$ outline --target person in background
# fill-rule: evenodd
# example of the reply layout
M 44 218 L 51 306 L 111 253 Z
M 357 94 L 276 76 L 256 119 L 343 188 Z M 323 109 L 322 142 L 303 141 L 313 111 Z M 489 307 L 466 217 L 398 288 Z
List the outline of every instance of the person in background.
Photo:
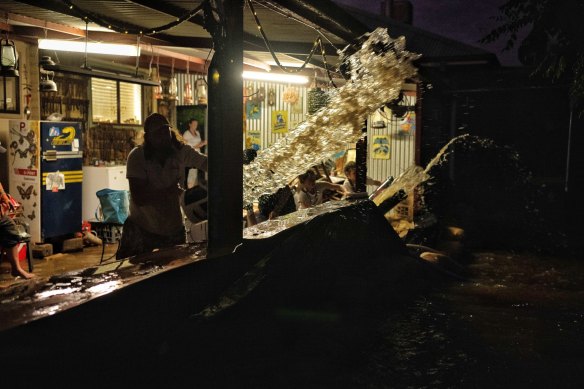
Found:
M 267 195 L 263 195 L 259 197 L 258 202 L 259 211 L 264 218 L 270 220 L 279 216 L 282 216 L 292 212 L 296 211 L 296 207 L 294 199 L 294 192 L 287 184 L 286 186 L 279 188 L 275 193 Z
M 322 203 L 323 203 L 323 194 L 326 189 L 339 192 L 344 195 L 346 191 L 345 187 L 341 185 L 335 184 L 325 181 L 316 181 L 317 176 L 313 169 L 311 169 L 306 172 L 298 176 L 298 184 L 294 198 L 297 210 L 313 207 Z
M 130 188 L 130 213 L 123 227 L 119 250 L 116 256 L 119 259 L 151 251 L 155 249 L 186 243 L 185 229 L 181 212 L 179 197 L 183 190 L 179 184 L 184 182 L 185 169 L 192 166 L 207 172 L 207 157 L 181 141 L 177 132 L 173 130 L 166 118 L 158 113 L 153 113 L 144 121 L 144 144 L 133 149 L 128 156 L 127 165 L 127 176 Z
M 201 148 L 207 144 L 208 141 L 202 140 L 200 132 L 198 130 L 198 122 L 195 118 L 191 118 L 188 123 L 188 128 L 183 132 L 182 136 L 184 140 L 189 146 L 193 147 L 196 151 L 201 152 Z M 197 169 L 190 169 L 188 174 L 187 181 L 187 188 L 191 188 L 195 186 L 197 182 L 197 178 L 198 174 Z
M 198 122 L 195 118 L 191 118 L 188 123 L 188 127 L 182 135 L 184 140 L 186 143 L 200 152 L 202 147 L 204 147 L 207 143 L 207 141 L 203 140 L 199 131 L 198 130 Z
M 344 187 L 348 193 L 355 193 L 356 191 L 357 167 L 355 161 L 350 161 L 345 164 L 344 171 L 346 178 L 343 184 Z M 367 185 L 373 185 L 377 186 L 382 185 L 380 181 L 367 177 L 366 182 Z
M 20 235 L 16 227 L 14 220 L 2 212 L 3 207 L 0 207 L 0 246 L 5 250 L 11 266 L 11 274 L 16 277 L 21 277 L 27 279 L 34 278 L 33 274 L 26 271 L 21 267 L 18 254 L 18 244 L 20 241 Z M 14 212 L 14 208 L 7 195 L 1 183 L 0 184 L 0 202 L 5 205 L 9 212 Z M 5 153 L 6 149 L 0 145 L 0 153 Z
M 257 151 L 255 149 L 251 148 L 248 148 L 243 150 L 243 164 L 246 165 L 251 163 L 255 159 L 257 155 Z
M 158 105 L 158 113 L 163 116 L 169 120 L 170 116 L 170 108 L 167 102 L 165 101 L 160 101 Z

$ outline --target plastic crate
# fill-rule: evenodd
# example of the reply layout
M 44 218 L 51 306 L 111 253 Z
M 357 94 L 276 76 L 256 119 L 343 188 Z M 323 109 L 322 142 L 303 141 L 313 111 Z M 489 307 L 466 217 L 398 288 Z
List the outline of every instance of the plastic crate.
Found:
M 98 222 L 99 223 L 91 223 L 92 227 L 92 230 L 96 232 L 97 236 L 105 243 L 114 243 L 118 242 L 121 238 L 123 226 L 118 224 L 114 224 Z

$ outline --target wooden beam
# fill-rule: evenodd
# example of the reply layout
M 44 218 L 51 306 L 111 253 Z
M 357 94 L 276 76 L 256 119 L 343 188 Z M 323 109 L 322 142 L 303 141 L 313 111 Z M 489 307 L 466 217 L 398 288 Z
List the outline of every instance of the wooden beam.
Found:
M 63 3 L 47 0 L 46 0 L 40 5 L 38 1 L 32 0 L 20 0 L 20 2 L 28 4 L 51 11 L 74 17 L 77 17 L 81 19 L 81 15 L 76 11 L 69 8 Z M 184 46 L 183 41 L 185 40 L 166 34 L 161 33 L 154 36 L 147 36 L 156 40 L 166 42 L 170 45 L 180 46 Z M 147 31 L 147 27 L 132 24 L 118 20 L 109 16 L 98 15 L 101 17 L 108 20 L 113 24 L 117 24 L 126 26 L 130 29 L 142 30 Z M 85 35 L 85 31 L 71 27 L 69 28 L 84 32 L 83 33 L 83 38 Z M 98 33 L 96 32 L 90 31 L 90 37 Z M 120 35 L 125 35 L 121 33 L 116 33 Z M 53 23 L 51 24 L 55 25 L 57 24 Z M 186 39 L 192 39 L 191 37 Z
M 61 24 L 51 22 L 23 15 L 11 13 L 6 13 L 5 16 L 8 20 L 40 28 L 80 37 L 85 37 L 85 31 L 81 29 Z
M 9 32 L 13 32 L 13 29 L 11 25 L 0 21 L 0 30 L 3 31 Z
M 187 62 L 195 64 L 203 65 L 207 62 L 201 58 L 179 53 L 169 51 L 158 46 L 154 47 L 147 45 L 140 45 L 141 51 L 152 55 L 156 55 L 164 57 L 168 57 L 178 59 Z

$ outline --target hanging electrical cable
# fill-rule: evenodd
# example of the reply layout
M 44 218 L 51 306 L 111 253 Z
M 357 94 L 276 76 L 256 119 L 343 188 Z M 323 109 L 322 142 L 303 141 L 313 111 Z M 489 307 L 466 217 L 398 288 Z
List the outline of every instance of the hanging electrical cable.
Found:
M 286 12 L 279 9 L 273 4 L 269 2 L 265 2 L 261 4 L 267 8 L 268 8 L 273 12 L 295 21 L 305 26 L 314 30 L 323 38 L 324 38 L 337 52 L 341 50 L 324 34 L 322 32 L 319 28 L 307 23 L 291 14 Z
M 88 70 L 92 70 L 91 69 L 88 64 L 87 60 L 88 56 L 87 57 L 88 51 L 87 49 L 88 45 L 88 26 L 89 20 L 86 18 L 84 18 L 86 26 L 85 31 L 85 44 L 84 59 L 84 63 L 82 67 L 83 68 Z
M 139 75 L 139 68 L 140 50 L 140 45 L 141 35 L 137 35 L 137 44 L 136 42 L 137 48 L 137 54 L 135 64 L 135 77 L 138 77 Z
M 271 55 L 279 68 L 288 73 L 299 72 L 305 68 L 312 58 L 317 48 L 320 47 L 322 57 L 325 69 L 330 82 L 333 87 L 338 88 L 335 83 L 331 74 L 331 70 L 328 65 L 325 51 L 321 37 L 324 37 L 335 49 L 338 53 L 339 50 L 320 30 L 301 20 L 290 15 L 290 14 L 274 9 L 270 7 L 271 10 L 315 30 L 320 36 L 316 38 L 314 45 L 308 57 L 304 62 L 301 67 L 291 70 L 281 65 L 262 27 L 251 0 L 246 0 L 246 3 L 249 7 L 258 28 L 266 46 Z M 346 81 L 346 77 L 341 73 L 340 74 Z M 262 4 L 265 6 L 268 4 Z
M 319 42 L 321 50 L 321 54 L 323 58 L 324 67 L 330 82 L 331 82 L 331 84 L 334 88 L 338 88 L 337 87 L 331 75 L 330 69 L 329 68 L 327 62 L 325 51 L 321 41 L 319 38 Z
M 250 0 L 245 0 L 248 6 L 256 23 L 258 29 L 267 48 L 275 62 L 278 67 L 285 72 L 289 73 L 293 73 L 301 71 L 305 68 L 312 58 L 318 46 L 320 41 L 320 36 L 316 39 L 310 52 L 307 58 L 301 66 L 297 68 L 290 69 L 286 67 L 281 64 L 266 35 L 262 27 L 256 12 Z
M 178 86 L 177 79 L 175 73 L 175 59 L 174 56 L 171 60 L 171 73 L 169 83 L 169 89 L 168 98 L 172 100 L 176 100 L 178 95 Z
M 183 104 L 188 105 L 189 105 L 193 104 L 192 87 L 191 89 L 190 79 L 189 68 L 190 62 L 187 58 L 186 63 L 186 80 L 184 84 L 183 93 Z
M 150 48 L 151 54 L 149 63 L 148 68 L 148 79 L 151 80 L 152 78 L 152 67 L 154 56 L 154 51 L 153 46 L 150 42 Z
M 154 35 L 166 31 L 190 19 L 200 12 L 201 12 L 205 2 L 201 3 L 201 4 L 174 21 L 157 27 L 147 29 L 127 26 L 120 26 L 113 22 L 103 18 L 95 13 L 84 11 L 79 7 L 75 5 L 70 1 L 66 0 L 61 1 L 72 11 L 84 20 L 90 21 L 119 33 L 143 35 Z
M 160 70 L 159 61 L 160 57 L 161 56 L 157 55 L 156 70 L 157 68 L 157 78 L 158 86 L 156 87 L 155 94 L 156 99 L 162 99 L 164 96 L 162 85 L 162 82 L 160 76 Z

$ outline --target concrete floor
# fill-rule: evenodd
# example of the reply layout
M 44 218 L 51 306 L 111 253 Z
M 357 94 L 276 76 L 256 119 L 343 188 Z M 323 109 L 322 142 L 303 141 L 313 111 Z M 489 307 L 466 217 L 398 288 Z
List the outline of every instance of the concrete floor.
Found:
M 51 276 L 98 265 L 100 261 L 102 253 L 102 246 L 88 246 L 77 252 L 58 253 L 42 258 L 33 258 L 33 272 L 36 277 L 46 278 Z M 9 263 L 6 259 L 2 259 L 0 263 L 0 289 L 5 288 L 18 283 L 24 282 L 23 278 L 11 276 L 11 267 Z M 103 262 L 109 262 L 114 261 L 114 257 L 119 243 L 112 244 L 106 244 L 103 257 Z M 23 269 L 28 270 L 28 265 L 25 258 L 21 263 Z

